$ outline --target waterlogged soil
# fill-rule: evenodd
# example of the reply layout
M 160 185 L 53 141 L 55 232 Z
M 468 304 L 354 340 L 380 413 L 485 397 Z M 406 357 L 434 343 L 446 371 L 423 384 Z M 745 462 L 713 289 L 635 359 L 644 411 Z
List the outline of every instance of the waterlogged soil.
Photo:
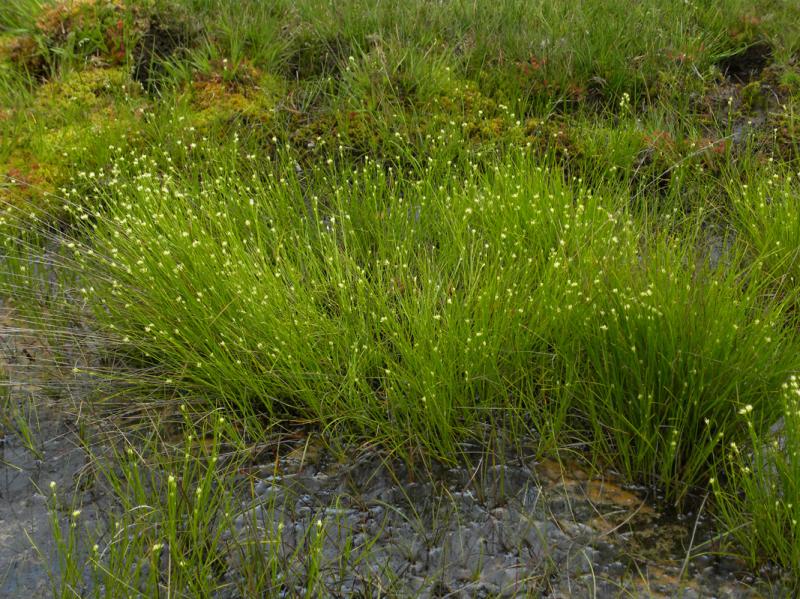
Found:
M 314 590 L 315 596 L 342 597 L 376 596 L 393 597 L 722 597 L 735 598 L 792 596 L 778 581 L 752 577 L 737 560 L 715 556 L 714 531 L 700 510 L 679 515 L 659 508 L 658 498 L 641 489 L 624 485 L 612 475 L 593 476 L 579 465 L 525 457 L 525 451 L 499 459 L 476 449 L 471 467 L 436 467 L 423 475 L 374 451 L 337 459 L 312 436 L 298 435 L 294 441 L 277 445 L 240 472 L 232 487 L 242 489 L 233 526 L 219 532 L 230 546 L 272 543 L 283 569 L 275 596 L 306 596 L 309 567 L 320 572 L 321 587 Z M 86 382 L 76 379 L 57 393 L 43 381 L 67 375 L 50 371 L 46 345 L 5 318 L 0 328 L 1 366 L 6 380 L 0 434 L 0 597 L 51 597 L 59 567 L 57 546 L 52 533 L 53 496 L 49 485 L 54 481 L 61 502 L 55 513 L 62 531 L 69 526 L 71 510 L 80 505 L 82 527 L 103 530 L 111 501 L 87 476 L 89 463 L 80 441 L 89 435 L 67 394 L 87 395 Z M 219 599 L 247 598 L 241 553 L 230 551 Z M 78 595 L 92 594 L 88 584 Z
M 46 342 L 31 330 L 8 302 L 0 303 L 0 597 L 52 597 L 52 587 L 49 575 L 59 572 L 50 516 L 52 504 L 52 484 L 59 490 L 73 490 L 85 472 L 87 459 L 79 444 L 75 421 L 63 415 L 64 402 L 59 398 L 51 382 L 64 377 Z M 88 495 L 71 493 L 83 506 L 83 512 L 91 521 L 98 518 L 96 502 Z M 59 512 L 71 511 L 71 504 L 60 506 Z
M 242 502 L 235 536 L 261 535 L 281 540 L 281 551 L 290 556 L 308 542 L 310 528 L 324 529 L 320 565 L 331 569 L 325 588 L 330 596 L 355 596 L 378 585 L 390 596 L 447 597 L 514 597 L 518 596 L 587 597 L 644 596 L 651 597 L 743 597 L 788 596 L 773 582 L 757 581 L 747 575 L 741 563 L 709 555 L 714 532 L 701 514 L 668 515 L 657 509 L 642 490 L 624 487 L 612 477 L 592 478 L 579 465 L 511 458 L 497 464 L 479 463 L 473 468 L 440 468 L 420 481 L 398 463 L 391 465 L 377 457 L 364 457 L 350 464 L 312 457 L 310 464 L 302 455 L 308 448 L 300 445 L 292 454 L 253 473 L 253 496 Z M 286 597 L 304 593 L 305 571 L 288 572 L 284 583 Z M 350 575 L 342 580 L 337 569 L 347 545 L 351 546 L 347 569 Z M 237 564 L 232 562 L 228 575 L 235 585 Z
M 692 513 L 677 517 L 658 510 L 640 489 L 626 488 L 612 478 L 592 478 L 577 465 L 519 459 L 497 464 L 480 463 L 474 468 L 441 468 L 422 479 L 413 477 L 401 463 L 389 464 L 377 454 L 342 463 L 300 441 L 296 447 L 279 460 L 254 466 L 241 474 L 251 492 L 242 495 L 234 527 L 221 532 L 224 540 L 277 542 L 280 562 L 292 565 L 282 575 L 279 597 L 305 596 L 308 567 L 320 568 L 323 597 L 357 597 L 380 588 L 385 597 L 605 597 L 628 596 L 665 597 L 784 597 L 790 594 L 776 583 L 751 578 L 738 561 L 711 556 L 713 532 L 706 521 Z M 48 487 L 52 479 L 62 491 L 71 489 L 82 507 L 81 520 L 90 527 L 104 528 L 100 507 L 108 502 L 86 490 L 78 491 L 86 461 L 77 447 L 71 423 L 53 410 L 41 411 L 38 457 L 13 435 L 4 436 L 0 469 L 0 597 L 51 597 L 50 573 L 58 575 L 57 551 L 51 532 Z M 224 577 L 228 590 L 217 594 L 218 599 L 245 597 L 241 563 L 232 551 Z M 310 553 L 309 538 L 323 538 L 315 561 L 296 558 Z M 60 526 L 68 526 L 70 506 L 64 505 L 59 513 Z
M 39 412 L 39 429 L 35 436 L 33 448 L 13 432 L 3 431 L 0 441 L 0 597 L 52 597 L 52 588 L 49 573 L 57 574 L 58 568 L 50 516 L 52 504 L 51 481 L 60 490 L 70 490 L 75 486 L 86 466 L 85 454 L 76 444 L 75 435 L 69 422 L 59 419 L 53 411 L 43 410 Z M 96 504 L 91 498 L 82 498 L 82 516 L 91 521 L 97 521 L 98 513 Z M 66 511 L 72 507 L 68 504 L 59 509 L 61 525 L 65 525 Z

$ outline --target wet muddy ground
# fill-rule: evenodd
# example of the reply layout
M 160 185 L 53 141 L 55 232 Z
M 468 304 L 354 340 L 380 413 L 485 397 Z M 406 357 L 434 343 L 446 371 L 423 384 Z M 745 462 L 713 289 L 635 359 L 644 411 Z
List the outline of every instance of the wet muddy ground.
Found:
M 9 302 L 0 303 L 0 597 L 50 597 L 52 592 L 48 573 L 56 562 L 48 506 L 51 482 L 60 488 L 69 489 L 73 486 L 86 462 L 85 453 L 78 448 L 76 436 L 69 420 L 61 415 L 59 402 L 44 381 L 54 374 L 53 361 L 44 342 L 33 333 Z
M 362 452 L 348 460 L 336 459 L 312 437 L 300 437 L 291 445 L 269 452 L 240 472 L 234 487 L 241 489 L 233 528 L 219 531 L 226 543 L 277 541 L 277 552 L 286 568 L 281 577 L 281 596 L 305 596 L 306 569 L 319 567 L 326 597 L 360 597 L 367 591 L 388 597 L 506 597 L 529 596 L 568 597 L 790 597 L 778 581 L 752 578 L 737 561 L 715 556 L 714 530 L 702 512 L 677 515 L 658 508 L 658 500 L 641 489 L 623 486 L 614 476 L 595 477 L 578 465 L 525 457 L 525 452 L 495 460 L 476 448 L 472 467 L 439 467 L 423 476 L 377 453 Z M 96 485 L 86 485 L 88 457 L 82 447 L 89 434 L 76 413 L 74 395 L 87 392 L 73 384 L 56 392 L 41 381 L 55 374 L 46 367 L 44 344 L 10 324 L 7 310 L 2 336 L 5 389 L 0 447 L 0 597 L 52 597 L 51 575 L 58 577 L 58 555 L 51 528 L 51 481 L 56 483 L 62 503 L 58 518 L 64 527 L 74 506 L 80 506 L 83 525 L 100 530 L 111 502 Z M 240 553 L 230 551 L 219 599 L 245 596 Z M 308 560 L 308 538 L 322 538 L 315 560 Z M 91 593 L 88 585 L 78 593 Z
M 85 453 L 77 446 L 75 436 L 68 423 L 60 419 L 54 411 L 44 410 L 40 413 L 39 429 L 35 439 L 35 451 L 31 451 L 22 440 L 6 430 L 0 442 L 0 597 L 52 597 L 52 588 L 48 574 L 51 569 L 58 570 L 49 512 L 50 483 L 55 482 L 58 488 L 69 489 L 73 487 L 86 463 Z M 90 500 L 84 503 L 83 512 L 88 519 L 97 519 L 97 514 Z
M 578 466 L 547 461 L 505 460 L 500 464 L 479 463 L 475 468 L 443 468 L 425 480 L 414 480 L 399 463 L 389 466 L 378 458 L 365 458 L 356 463 L 325 465 L 325 460 L 300 467 L 296 456 L 280 461 L 279 473 L 271 463 L 255 475 L 254 495 L 242 504 L 241 522 L 248 535 L 254 530 L 243 523 L 257 521 L 264 534 L 276 536 L 278 523 L 283 523 L 284 552 L 293 553 L 309 527 L 323 525 L 328 535 L 322 552 L 334 564 L 348 533 L 354 535 L 355 545 L 377 537 L 377 543 L 362 557 L 354 551 L 351 581 L 331 581 L 330 590 L 334 596 L 352 596 L 363 590 L 358 580 L 381 581 L 391 596 L 509 597 L 524 596 L 573 597 L 647 596 L 652 597 L 745 597 L 782 596 L 777 587 L 748 578 L 737 562 L 708 555 L 713 531 L 701 515 L 668 516 L 654 508 L 639 491 L 622 487 L 612 478 L 592 478 Z
M 380 585 L 387 596 L 454 597 L 537 596 L 560 597 L 780 597 L 789 596 L 777 583 L 752 579 L 737 562 L 711 555 L 713 532 L 707 522 L 693 513 L 678 517 L 660 512 L 638 490 L 625 488 L 612 479 L 590 478 L 581 468 L 548 461 L 509 460 L 502 464 L 479 464 L 474 468 L 442 468 L 424 480 L 412 478 L 401 464 L 388 464 L 377 455 L 342 464 L 300 445 L 277 463 L 271 461 L 242 474 L 247 481 L 233 529 L 222 531 L 224 539 L 248 540 L 281 539 L 278 552 L 291 567 L 284 574 L 283 597 L 302 596 L 307 564 L 291 557 L 305 554 L 309 528 L 321 529 L 324 536 L 317 563 L 328 596 L 355 597 Z M 47 499 L 50 480 L 61 489 L 72 489 L 80 481 L 85 461 L 69 422 L 52 409 L 41 411 L 37 457 L 11 434 L 4 437 L 0 475 L 0 596 L 51 597 L 49 572 L 58 570 Z M 88 525 L 102 527 L 102 498 L 85 491 L 80 493 L 81 519 Z M 230 556 L 224 577 L 229 589 L 216 595 L 221 598 L 246 596 L 239 587 L 241 562 Z M 342 556 L 349 545 L 345 576 L 341 575 Z

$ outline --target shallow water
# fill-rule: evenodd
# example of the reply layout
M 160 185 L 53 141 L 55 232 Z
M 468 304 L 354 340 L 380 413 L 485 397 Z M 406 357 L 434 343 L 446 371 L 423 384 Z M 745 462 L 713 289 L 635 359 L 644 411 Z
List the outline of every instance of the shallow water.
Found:
M 751 578 L 740 563 L 708 555 L 711 527 L 701 519 L 689 551 L 696 518 L 662 513 L 638 490 L 623 487 L 611 478 L 593 479 L 577 466 L 568 466 L 564 477 L 556 463 L 519 460 L 475 468 L 441 468 L 424 479 L 412 478 L 401 463 L 387 464 L 377 455 L 346 463 L 333 462 L 324 452 L 303 464 L 297 452 L 253 468 L 247 474 L 252 492 L 242 496 L 234 528 L 222 534 L 242 540 L 276 536 L 279 522 L 283 524 L 281 555 L 288 560 L 303 546 L 307 531 L 321 522 L 325 535 L 320 561 L 327 596 L 355 596 L 380 581 L 387 596 L 456 597 L 520 596 L 579 597 L 588 596 L 739 597 L 788 596 L 777 584 Z M 50 597 L 49 568 L 56 568 L 46 495 L 51 479 L 65 491 L 78 483 L 85 461 L 67 421 L 41 411 L 41 461 L 10 434 L 3 439 L 0 482 L 0 596 Z M 97 507 L 104 499 L 82 491 L 82 521 L 89 526 L 102 525 Z M 284 579 L 285 596 L 302 593 L 306 564 L 300 562 Z M 231 557 L 225 577 L 232 587 L 219 597 L 242 597 L 236 590 L 239 563 Z M 348 539 L 352 547 L 345 576 L 340 576 L 341 556 Z M 375 545 L 363 550 L 375 538 Z
M 334 560 L 347 533 L 366 538 L 380 533 L 377 543 L 353 569 L 355 579 L 379 576 L 391 596 L 538 596 L 563 597 L 586 596 L 742 597 L 783 596 L 775 585 L 748 578 L 740 563 L 707 555 L 702 548 L 714 532 L 703 519 L 665 515 L 649 503 L 640 491 L 624 488 L 612 479 L 593 479 L 577 466 L 568 467 L 564 476 L 556 463 L 517 460 L 487 467 L 442 469 L 423 480 L 413 480 L 401 463 L 388 465 L 375 457 L 344 464 L 298 465 L 290 459 L 281 460 L 277 477 L 274 463 L 255 474 L 254 496 L 242 504 L 240 535 L 251 535 L 244 522 L 258 521 L 263 534 L 274 535 L 278 522 L 283 522 L 285 551 L 291 554 L 307 529 L 320 519 L 329 535 L 322 553 Z M 344 585 L 332 575 L 328 587 L 336 596 L 348 596 L 360 590 L 356 582 Z

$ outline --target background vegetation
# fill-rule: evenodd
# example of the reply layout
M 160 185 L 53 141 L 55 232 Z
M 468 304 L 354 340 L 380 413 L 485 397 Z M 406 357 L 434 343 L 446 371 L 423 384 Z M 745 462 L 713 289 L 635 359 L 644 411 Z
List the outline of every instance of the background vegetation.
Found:
M 769 560 L 795 572 L 800 568 L 798 441 L 794 377 L 800 367 L 798 326 L 800 6 L 788 0 L 692 2 L 464 2 L 145 0 L 10 1 L 0 7 L 0 202 L 2 295 L 45 332 L 57 336 L 82 312 L 105 359 L 88 374 L 124 383 L 134 402 L 148 396 L 188 402 L 197 415 L 224 406 L 247 432 L 316 425 L 334 446 L 376 445 L 403 456 L 411 464 L 458 460 L 465 440 L 535 439 L 542 452 L 570 451 L 659 490 L 682 508 L 707 494 L 721 532 L 732 531 L 730 550 L 744 553 L 754 568 Z M 177 518 L 167 499 L 165 521 Z

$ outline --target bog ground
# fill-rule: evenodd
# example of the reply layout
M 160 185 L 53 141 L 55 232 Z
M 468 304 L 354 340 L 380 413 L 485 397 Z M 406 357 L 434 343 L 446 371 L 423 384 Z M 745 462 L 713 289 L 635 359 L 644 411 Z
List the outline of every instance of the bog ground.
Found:
M 0 474 L 0 596 L 98 597 L 792 596 L 800 579 L 800 321 L 800 115 L 800 7 L 794 2 L 453 1 L 13 0 L 0 6 Z

